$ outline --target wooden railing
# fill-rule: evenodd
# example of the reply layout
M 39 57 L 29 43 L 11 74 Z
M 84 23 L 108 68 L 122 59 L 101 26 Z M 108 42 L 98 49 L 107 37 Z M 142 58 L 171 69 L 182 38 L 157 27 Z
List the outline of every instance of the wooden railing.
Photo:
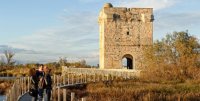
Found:
M 81 74 L 96 75 L 101 75 L 114 77 L 118 77 L 126 79 L 131 78 L 129 79 L 137 77 L 140 75 L 140 70 L 136 70 L 122 69 L 104 69 L 88 68 L 72 68 L 64 66 L 62 68 L 62 74 L 69 73 Z
M 72 68 L 62 67 L 62 75 L 54 75 L 52 76 L 53 82 L 52 97 L 50 98 L 54 101 L 67 101 L 67 99 L 71 99 L 71 101 L 75 101 L 79 100 L 86 101 L 86 98 L 84 97 L 79 99 L 75 97 L 75 93 L 72 91 L 68 90 L 68 88 L 79 85 L 85 85 L 92 82 L 92 83 L 96 82 L 107 81 L 111 81 L 119 78 L 124 80 L 129 79 L 133 79 L 138 76 L 139 76 L 139 71 L 131 70 L 106 70 L 94 69 Z M 16 79 L 12 87 L 7 95 L 7 101 L 16 101 L 17 99 L 19 100 L 24 95 L 28 92 L 30 85 L 30 77 L 23 77 Z
M 23 95 L 27 92 L 28 92 L 30 85 L 30 78 L 28 77 L 19 77 L 21 78 L 17 78 L 14 83 L 13 85 L 6 96 L 6 100 L 9 101 L 17 101 L 15 100 L 19 99 L 19 97 Z

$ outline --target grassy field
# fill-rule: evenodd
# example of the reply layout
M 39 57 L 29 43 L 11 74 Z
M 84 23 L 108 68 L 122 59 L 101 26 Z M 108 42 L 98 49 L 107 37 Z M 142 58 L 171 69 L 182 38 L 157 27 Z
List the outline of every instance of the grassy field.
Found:
M 103 82 L 95 84 L 89 84 L 87 87 L 88 96 L 87 99 L 89 101 L 180 101 L 178 100 L 185 101 L 199 101 L 200 99 L 200 88 L 199 84 L 200 82 L 193 81 L 179 82 L 153 82 L 137 80 L 130 80 L 126 81 L 119 81 L 107 82 Z

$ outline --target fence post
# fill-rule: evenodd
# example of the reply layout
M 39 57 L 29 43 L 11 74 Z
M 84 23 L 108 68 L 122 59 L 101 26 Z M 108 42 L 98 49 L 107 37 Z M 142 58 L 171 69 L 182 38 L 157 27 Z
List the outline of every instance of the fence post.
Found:
M 81 83 L 83 83 L 83 74 L 81 74 Z
M 81 81 L 81 74 L 77 75 L 79 76 L 79 83 L 83 83 Z
M 9 90 L 9 94 L 8 101 L 11 101 L 11 90 Z
M 112 78 L 112 82 L 114 79 L 113 74 L 111 76 Z
M 63 73 L 63 85 L 67 84 L 66 83 L 65 73 L 64 75 Z
M 73 84 L 74 79 L 73 81 L 74 77 L 73 73 L 71 79 L 72 77 L 72 83 L 70 84 Z
M 62 100 L 61 99 L 60 91 L 60 87 L 58 87 L 58 101 Z
M 52 93 L 53 91 L 52 97 L 53 101 L 56 101 L 56 88 L 54 84 L 53 90 Z
M 63 101 L 67 101 L 67 90 L 65 89 L 63 89 Z
M 71 92 L 71 101 L 75 101 L 75 93 L 73 92 Z
M 75 76 L 76 80 L 75 78 L 76 82 L 74 83 L 79 83 L 79 77 L 80 76 L 76 75 Z
M 109 75 L 107 73 L 107 81 L 109 81 Z
M 28 77 L 28 90 L 29 92 L 30 84 L 30 77 Z
M 82 101 L 86 101 L 86 97 L 85 97 L 80 100 Z
M 22 88 L 21 92 L 22 90 L 21 95 L 25 92 L 23 92 L 23 76 L 21 79 L 21 90 Z
M 58 74 L 56 78 L 57 80 L 57 86 L 59 86 L 59 78 Z
M 27 77 L 24 77 L 24 93 L 26 93 L 27 89 L 27 83 L 26 85 L 27 81 Z
M 86 84 L 87 82 L 87 74 L 85 74 L 85 80 L 84 80 Z
M 53 77 L 54 85 L 56 85 L 56 75 L 54 73 Z

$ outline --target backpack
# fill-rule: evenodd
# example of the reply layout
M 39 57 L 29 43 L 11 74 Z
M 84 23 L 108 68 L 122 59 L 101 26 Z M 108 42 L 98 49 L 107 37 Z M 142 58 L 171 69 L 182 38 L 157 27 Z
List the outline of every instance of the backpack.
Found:
M 37 89 L 34 88 L 35 83 L 32 77 L 31 78 L 31 85 L 29 89 L 28 94 L 31 96 L 35 96 L 33 97 L 37 96 Z
M 45 89 L 47 84 L 46 85 L 45 78 L 43 76 L 41 77 L 39 77 L 38 88 L 41 89 Z

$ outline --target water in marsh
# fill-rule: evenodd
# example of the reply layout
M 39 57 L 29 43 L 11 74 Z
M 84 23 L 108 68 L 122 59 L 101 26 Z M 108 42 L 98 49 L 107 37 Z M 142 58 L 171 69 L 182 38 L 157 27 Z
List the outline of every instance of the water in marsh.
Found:
M 0 101 L 5 101 L 6 100 L 6 96 L 4 95 L 0 95 Z
M 0 80 L 9 80 L 16 79 L 16 77 L 1 77 L 0 75 Z

